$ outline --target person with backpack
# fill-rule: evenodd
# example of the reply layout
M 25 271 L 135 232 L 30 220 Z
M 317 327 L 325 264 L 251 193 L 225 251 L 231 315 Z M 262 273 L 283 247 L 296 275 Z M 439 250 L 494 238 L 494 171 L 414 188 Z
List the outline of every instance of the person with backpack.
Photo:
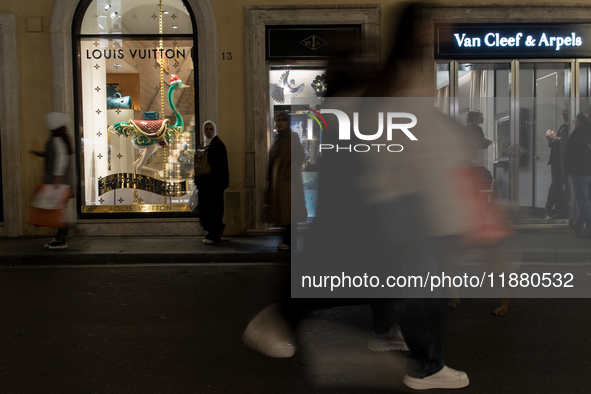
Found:
M 226 226 L 223 222 L 224 210 L 224 191 L 229 185 L 229 169 L 227 152 L 226 147 L 217 134 L 217 128 L 214 122 L 208 120 L 203 125 L 203 142 L 197 152 L 195 158 L 195 184 L 198 190 L 198 209 L 201 225 L 208 233 L 202 241 L 206 244 L 213 244 L 221 241 L 221 234 Z

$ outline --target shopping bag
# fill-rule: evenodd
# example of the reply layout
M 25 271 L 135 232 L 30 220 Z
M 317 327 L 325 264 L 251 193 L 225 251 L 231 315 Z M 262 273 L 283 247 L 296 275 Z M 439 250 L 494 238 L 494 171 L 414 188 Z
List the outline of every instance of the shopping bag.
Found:
M 26 223 L 38 226 L 60 228 L 66 227 L 68 223 L 67 208 L 69 198 L 73 195 L 72 191 L 68 185 L 59 185 L 45 184 L 39 186 L 37 191 L 33 199 L 26 221 Z

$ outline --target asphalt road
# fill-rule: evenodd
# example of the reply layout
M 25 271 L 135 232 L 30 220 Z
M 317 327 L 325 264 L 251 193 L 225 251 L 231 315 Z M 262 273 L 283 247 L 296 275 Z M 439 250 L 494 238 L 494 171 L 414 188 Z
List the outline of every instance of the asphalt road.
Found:
M 228 264 L 71 267 L 37 266 L 0 269 L 0 393 L 356 393 L 403 393 L 414 392 L 400 384 L 405 371 L 405 356 L 399 353 L 371 353 L 365 348 L 371 319 L 370 309 L 364 305 L 340 307 L 315 312 L 303 322 L 298 333 L 299 351 L 293 359 L 269 359 L 243 346 L 239 339 L 250 316 L 273 300 L 280 284 L 280 277 L 290 269 L 286 264 Z M 464 299 L 456 310 L 448 309 L 446 356 L 448 366 L 467 371 L 472 384 L 461 393 L 589 393 L 591 385 L 591 363 L 589 338 L 591 301 L 587 299 L 515 299 L 506 317 L 493 316 L 491 312 L 500 302 L 495 299 Z

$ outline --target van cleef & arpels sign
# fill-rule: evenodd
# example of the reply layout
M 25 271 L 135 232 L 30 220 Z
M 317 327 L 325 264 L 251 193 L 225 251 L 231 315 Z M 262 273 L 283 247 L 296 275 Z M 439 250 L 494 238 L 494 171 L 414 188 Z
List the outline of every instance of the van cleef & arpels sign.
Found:
M 469 58 L 545 58 L 586 57 L 591 55 L 591 25 L 587 24 L 435 24 L 435 58 L 452 58 L 456 59 Z

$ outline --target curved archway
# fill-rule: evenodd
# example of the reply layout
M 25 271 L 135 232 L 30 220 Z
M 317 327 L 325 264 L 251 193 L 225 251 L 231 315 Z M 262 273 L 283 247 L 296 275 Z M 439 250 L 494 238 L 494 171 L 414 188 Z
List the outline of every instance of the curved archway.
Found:
M 76 80 L 73 57 L 73 24 L 76 10 L 81 0 L 56 0 L 52 12 L 50 27 L 50 33 L 52 53 L 51 57 L 52 75 L 52 88 L 53 110 L 68 113 L 74 118 L 75 112 L 74 80 Z M 217 26 L 213 9 L 209 0 L 185 0 L 185 4 L 190 7 L 195 19 L 197 34 L 197 74 L 199 102 L 197 108 L 199 114 L 197 119 L 210 119 L 218 122 L 219 117 L 218 106 L 217 45 Z M 186 223 L 183 233 L 192 234 L 199 233 L 197 223 L 193 218 L 190 224 Z M 160 226 L 162 231 L 175 233 L 174 223 L 164 223 Z M 78 225 L 78 232 L 90 235 L 101 235 L 93 229 L 83 229 Z M 128 228 L 126 232 L 134 233 L 142 229 Z
M 54 110 L 74 115 L 74 97 L 71 83 L 74 79 L 72 52 L 72 25 L 76 8 L 80 0 L 56 0 L 52 13 L 50 28 L 52 51 L 52 79 Z M 199 93 L 200 101 L 199 105 L 200 119 L 210 119 L 218 122 L 217 38 L 217 25 L 214 12 L 209 0 L 185 0 L 193 12 L 196 20 L 198 35 L 198 63 Z

